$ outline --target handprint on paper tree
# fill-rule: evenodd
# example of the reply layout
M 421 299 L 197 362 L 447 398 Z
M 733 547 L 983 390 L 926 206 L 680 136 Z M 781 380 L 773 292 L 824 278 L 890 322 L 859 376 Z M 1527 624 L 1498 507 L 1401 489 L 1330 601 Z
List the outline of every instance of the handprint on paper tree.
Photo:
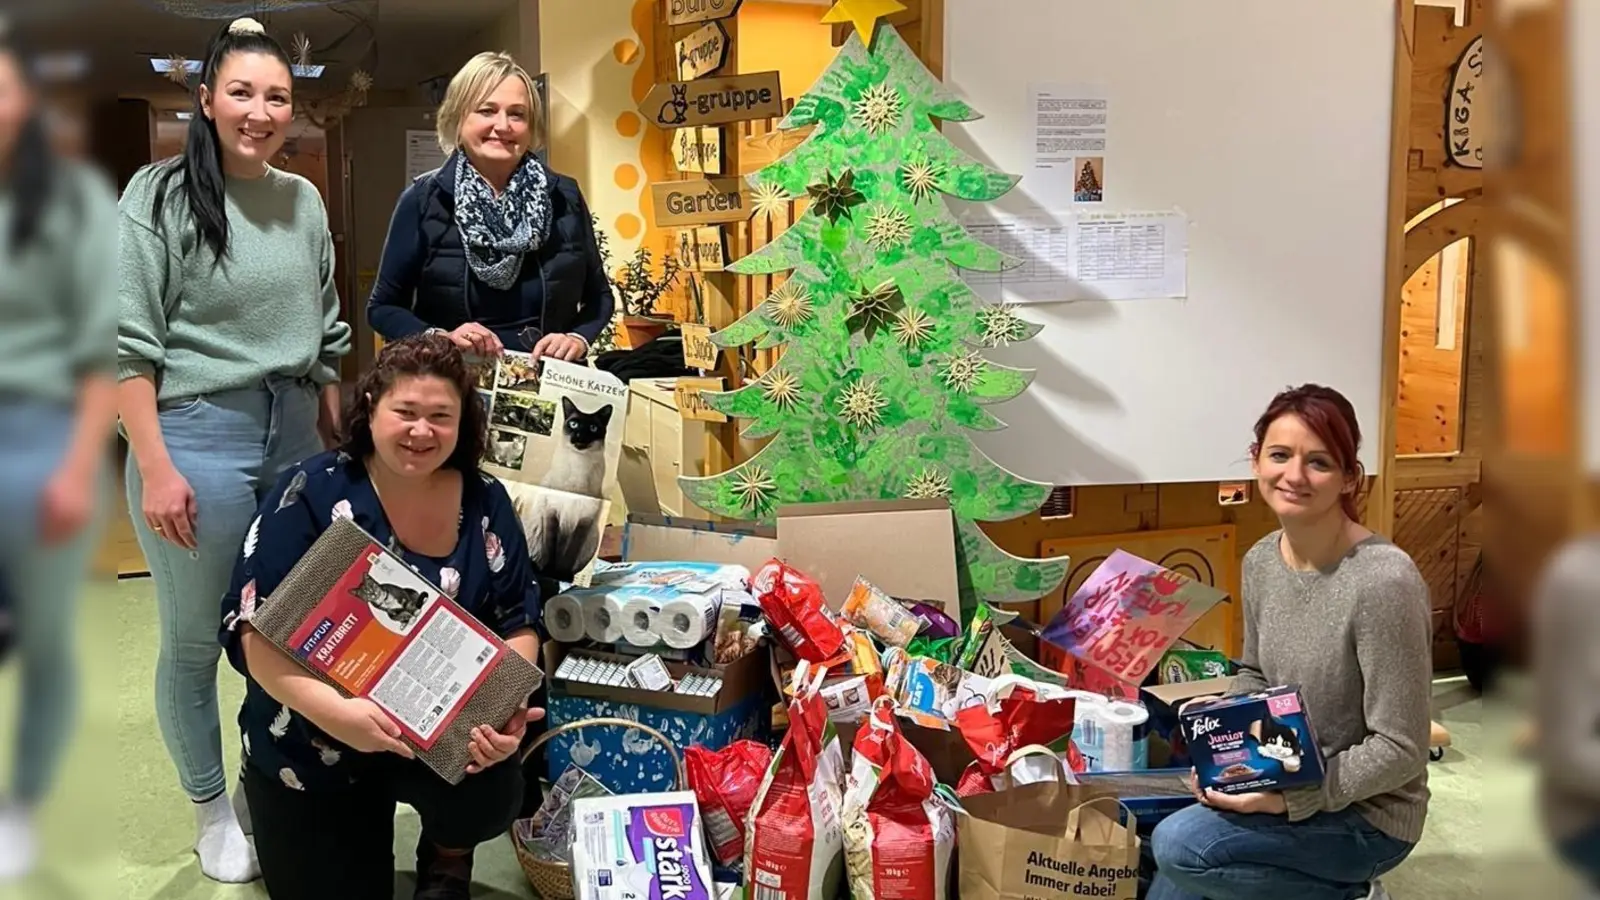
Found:
M 964 284 L 959 270 L 1000 271 L 1019 262 L 969 237 L 946 205 L 944 194 L 968 201 L 990 202 L 1010 191 L 1017 181 L 965 154 L 935 129 L 935 120 L 968 121 L 978 116 L 933 77 L 889 24 L 880 21 L 866 40 L 852 33 L 827 71 L 778 126 L 785 131 L 815 126 L 810 139 L 749 178 L 757 217 L 803 196 L 811 200 L 806 213 L 772 242 L 729 267 L 744 275 L 790 274 L 754 311 L 712 337 L 722 347 L 784 348 L 781 360 L 759 379 L 731 392 L 705 394 L 710 407 L 746 422 L 744 435 L 772 442 L 746 462 L 718 476 L 680 479 L 687 497 L 706 510 L 735 518 L 769 520 L 782 504 L 876 499 L 947 499 L 955 512 L 964 610 L 979 599 L 992 603 L 1028 602 L 1052 590 L 1066 577 L 1066 559 L 1026 560 L 1010 556 L 990 542 L 976 523 L 1016 518 L 1039 510 L 1051 487 L 1018 478 L 997 465 L 972 443 L 972 433 L 1005 427 L 985 407 L 1026 391 L 1032 374 L 988 362 L 980 350 L 1030 339 L 1040 330 L 1010 309 L 981 300 Z

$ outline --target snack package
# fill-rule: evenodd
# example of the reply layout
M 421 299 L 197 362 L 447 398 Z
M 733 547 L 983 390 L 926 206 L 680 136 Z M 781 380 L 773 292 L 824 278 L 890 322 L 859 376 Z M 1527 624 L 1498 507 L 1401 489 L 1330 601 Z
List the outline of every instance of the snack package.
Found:
M 956 835 L 954 813 L 945 800 L 935 794 L 936 778 L 927 759 L 901 734 L 891 702 L 878 702 L 866 724 L 857 732 L 842 814 L 844 850 L 851 900 L 945 900 L 951 895 L 950 870 Z
M 583 798 L 573 801 L 572 873 L 576 900 L 712 900 L 712 879 L 694 792 L 678 792 Z
M 748 592 L 723 589 L 711 661 L 715 665 L 728 665 L 755 651 L 763 631 L 763 615 L 760 607 Z
M 750 817 L 746 844 L 745 881 L 758 897 L 791 900 L 835 900 L 842 874 L 840 819 L 843 785 L 843 753 L 837 733 L 828 719 L 824 702 L 817 690 L 827 673 L 822 669 L 806 684 L 798 687 L 788 709 L 789 725 L 758 792 Z
M 1177 648 L 1167 651 L 1156 667 L 1160 684 L 1174 684 L 1226 677 L 1229 673 L 1229 662 L 1226 654 L 1216 650 Z
M 966 670 L 971 670 L 986 640 L 994 628 L 991 606 L 980 602 L 967 626 L 956 662 L 957 667 Z
M 1072 739 L 1075 717 L 1076 699 L 1055 688 L 1034 683 L 1013 674 L 994 679 L 982 703 L 970 703 L 957 711 L 953 721 L 975 757 L 958 782 L 957 794 L 964 797 L 1000 789 L 1004 763 L 1018 749 L 1032 745 L 1045 746 L 1063 758 L 1069 773 L 1085 772 L 1086 762 Z M 1054 765 L 1026 756 L 1012 766 L 1011 773 L 1015 784 L 1056 778 Z
M 851 724 L 860 723 L 871 711 L 876 697 L 870 692 L 866 678 L 859 677 L 824 684 L 819 690 L 827 708 L 829 720 L 836 724 Z
M 960 633 L 960 625 L 940 608 L 926 603 L 915 603 L 908 609 L 921 623 L 919 636 L 932 639 L 956 638 Z
M 517 835 L 523 846 L 540 858 L 552 862 L 571 862 L 571 807 L 574 800 L 589 797 L 607 796 L 611 793 L 603 784 L 576 765 L 569 765 L 545 795 L 542 804 L 532 817 L 517 823 Z
M 874 700 L 885 692 L 884 665 L 870 638 L 846 623 L 842 628 L 844 639 L 841 650 L 838 654 L 819 665 L 828 672 L 824 688 L 857 677 L 865 678 L 870 698 Z M 810 667 L 814 672 L 817 666 L 805 660 L 788 659 L 784 660 L 780 658 L 778 665 L 780 682 L 786 697 L 793 695 L 796 683 L 805 680 L 803 675 L 797 682 L 796 673 L 802 665 Z
M 932 638 L 925 635 L 920 635 L 909 642 L 905 649 L 906 655 L 913 657 L 922 657 L 948 664 L 954 664 L 957 649 L 958 639 L 953 637 Z
M 1179 722 L 1200 786 L 1229 794 L 1283 790 L 1320 784 L 1324 776 L 1324 763 L 1317 739 L 1298 690 L 1292 687 L 1277 687 L 1247 695 L 1200 701 L 1179 713 Z
M 845 619 L 858 628 L 867 630 L 887 645 L 903 647 L 918 634 L 923 624 L 895 600 L 862 578 L 858 578 L 843 606 L 842 613 Z
M 739 864 L 744 852 L 747 822 L 763 777 L 772 762 L 772 751 L 763 743 L 741 739 L 716 752 L 697 745 L 684 750 L 684 763 L 689 784 L 696 796 L 714 857 L 722 865 L 731 867 Z
M 895 700 L 901 715 L 925 727 L 947 729 L 954 721 L 962 682 L 966 674 L 956 667 L 923 657 L 911 657 L 898 648 L 891 648 L 884 657 L 889 669 L 886 691 Z
M 844 645 L 844 635 L 827 606 L 820 586 L 799 571 L 778 560 L 772 560 L 760 569 L 752 580 L 751 588 L 768 622 L 776 634 L 797 658 L 818 664 L 825 663 L 840 652 Z

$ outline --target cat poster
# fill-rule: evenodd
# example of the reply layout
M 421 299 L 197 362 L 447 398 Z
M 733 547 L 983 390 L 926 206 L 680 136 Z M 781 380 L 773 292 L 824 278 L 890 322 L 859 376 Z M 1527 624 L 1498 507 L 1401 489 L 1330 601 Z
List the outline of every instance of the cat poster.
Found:
M 547 359 L 535 364 L 527 354 L 508 352 L 501 357 L 492 376 L 487 377 L 491 428 L 482 468 L 505 483 L 527 534 L 535 569 L 562 582 L 584 583 L 598 549 L 610 508 L 607 498 L 613 495 L 621 453 L 628 390 L 625 384 L 611 374 L 569 362 Z

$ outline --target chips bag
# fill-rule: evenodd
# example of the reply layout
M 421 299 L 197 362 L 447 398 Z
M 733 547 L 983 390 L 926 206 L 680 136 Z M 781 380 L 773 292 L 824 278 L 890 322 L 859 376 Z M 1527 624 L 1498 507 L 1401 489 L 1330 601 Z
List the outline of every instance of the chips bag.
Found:
M 788 708 L 789 726 L 756 795 L 747 832 L 745 876 L 752 898 L 789 900 L 835 900 L 842 872 L 840 817 L 843 782 L 842 747 L 818 690 L 827 673 L 823 668 L 807 683 L 797 688 Z M 798 678 L 808 679 L 807 667 L 800 667 Z
M 944 900 L 951 895 L 950 870 L 956 835 L 953 809 L 935 793 L 936 779 L 928 760 L 901 734 L 891 701 L 878 702 L 865 726 L 858 731 L 854 743 L 854 758 L 844 798 L 843 825 L 844 852 L 852 900 Z
M 772 750 L 760 742 L 741 739 L 720 750 L 710 750 L 697 745 L 688 747 L 684 753 L 685 768 L 690 787 L 696 796 L 714 857 L 724 866 L 735 866 L 743 856 L 747 822 L 762 781 L 772 761 Z
M 802 573 L 779 560 L 774 559 L 761 568 L 752 579 L 752 589 L 765 617 L 776 635 L 797 658 L 819 664 L 825 663 L 845 649 L 845 636 L 826 603 L 820 586 Z

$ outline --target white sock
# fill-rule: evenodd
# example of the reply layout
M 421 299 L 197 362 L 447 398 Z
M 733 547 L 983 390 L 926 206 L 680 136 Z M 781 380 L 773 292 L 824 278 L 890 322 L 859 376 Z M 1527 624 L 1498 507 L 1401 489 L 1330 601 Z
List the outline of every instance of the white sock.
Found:
M 20 880 L 30 874 L 37 863 L 38 850 L 37 841 L 30 812 L 18 806 L 0 805 L 0 884 Z
M 235 815 L 229 796 L 224 792 L 206 803 L 196 804 L 198 834 L 195 850 L 199 858 L 201 870 L 209 878 L 218 882 L 236 884 L 248 883 L 260 877 L 259 867 L 254 850 L 246 838 Z

